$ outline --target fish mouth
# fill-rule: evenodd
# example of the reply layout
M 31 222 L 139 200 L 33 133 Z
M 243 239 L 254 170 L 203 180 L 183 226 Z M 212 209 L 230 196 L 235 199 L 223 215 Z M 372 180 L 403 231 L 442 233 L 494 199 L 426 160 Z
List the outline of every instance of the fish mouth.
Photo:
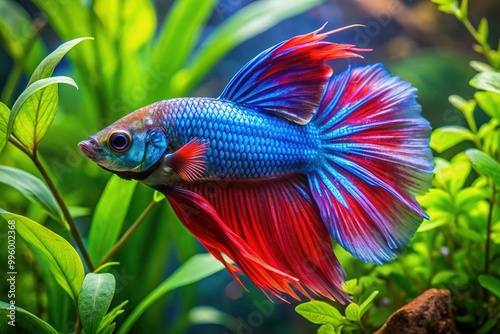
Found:
M 82 153 L 89 158 L 95 158 L 96 153 L 101 150 L 101 145 L 100 147 L 99 142 L 93 137 L 91 136 L 87 138 L 89 139 L 79 142 L 78 145 Z

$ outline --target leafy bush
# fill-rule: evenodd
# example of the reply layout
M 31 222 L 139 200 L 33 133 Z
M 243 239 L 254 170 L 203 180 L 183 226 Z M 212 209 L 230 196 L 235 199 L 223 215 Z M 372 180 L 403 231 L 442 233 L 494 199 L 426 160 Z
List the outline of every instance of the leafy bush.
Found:
M 354 300 L 362 300 L 359 296 L 368 296 L 366 300 L 371 302 L 374 293 L 380 291 L 372 307 L 353 314 L 352 310 L 358 308 L 355 302 L 346 306 L 344 317 L 330 305 L 318 302 L 311 302 L 299 305 L 296 310 L 310 321 L 322 324 L 317 333 L 336 333 L 358 331 L 369 333 L 381 326 L 391 313 L 427 289 L 433 287 L 450 289 L 460 332 L 495 333 L 500 330 L 500 225 L 500 44 L 495 51 L 488 43 L 488 22 L 484 17 L 476 29 L 468 19 L 468 0 L 433 0 L 443 12 L 452 14 L 465 26 L 477 43 L 473 48 L 485 57 L 488 62 L 471 61 L 470 66 L 478 72 L 470 81 L 470 85 L 478 90 L 470 101 L 455 95 L 449 97 L 450 103 L 462 113 L 467 122 L 468 128 L 457 126 L 445 126 L 434 130 L 431 137 L 431 148 L 440 153 L 469 141 L 474 146 L 457 146 L 461 150 L 449 161 L 441 157 L 434 158 L 435 170 L 432 189 L 418 199 L 430 216 L 430 220 L 423 222 L 406 253 L 393 262 L 380 267 L 366 265 L 351 276 L 358 277 L 358 290 L 353 294 Z M 478 113 L 483 113 L 490 119 L 479 127 L 476 122 Z M 342 263 L 354 263 L 352 258 L 339 249 Z

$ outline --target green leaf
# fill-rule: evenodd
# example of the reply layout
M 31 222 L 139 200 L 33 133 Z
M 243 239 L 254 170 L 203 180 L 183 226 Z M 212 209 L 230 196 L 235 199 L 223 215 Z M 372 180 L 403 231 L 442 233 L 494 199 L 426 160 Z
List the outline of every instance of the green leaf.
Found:
M 0 103 L 0 153 L 1 153 L 6 144 L 8 139 L 7 136 L 7 127 L 8 119 L 10 114 L 10 110 L 6 105 L 1 102 Z
M 477 330 L 475 334 L 485 334 L 490 333 L 490 332 L 495 326 L 498 320 L 499 319 L 492 318 L 494 319 L 489 319 Z
M 431 137 L 430 145 L 436 152 L 440 153 L 452 147 L 465 140 L 474 140 L 474 134 L 469 130 L 463 127 L 459 126 L 444 126 L 433 131 Z
M 108 273 L 98 274 L 90 273 L 85 276 L 78 301 L 78 307 L 83 328 L 86 334 L 92 334 L 97 333 L 98 328 L 106 313 L 110 305 L 114 295 L 116 282 L 114 276 Z
M 443 12 L 446 13 L 450 14 L 459 15 L 460 13 L 460 9 L 459 9 L 457 0 L 433 0 L 431 1 L 438 5 L 438 9 Z
M 476 149 L 470 149 L 465 152 L 470 159 L 472 163 L 477 169 L 481 173 L 488 177 L 492 178 L 495 183 L 500 187 L 500 164 L 492 158 L 483 152 Z
M 20 139 L 22 143 L 29 147 L 34 148 L 43 137 L 51 123 L 53 119 L 53 113 L 54 103 L 57 108 L 57 89 L 52 89 L 45 93 L 40 105 L 32 105 L 35 101 L 31 99 L 29 104 L 23 113 L 23 122 L 28 128 L 20 128 L 16 135 Z M 60 83 L 68 84 L 78 88 L 73 79 L 65 76 L 57 76 L 48 78 L 41 79 L 35 82 L 25 89 L 14 103 L 8 122 L 7 129 L 7 138 L 9 137 L 13 129 L 16 118 L 27 101 L 37 92 L 49 86 Z
M 207 254 L 199 254 L 194 256 L 187 261 L 170 276 L 144 298 L 130 314 L 119 329 L 117 333 L 120 334 L 128 333 L 132 327 L 139 318 L 151 305 L 168 292 L 172 290 L 198 281 L 216 273 L 224 268 L 223 264 L 217 260 L 212 255 L 205 253 Z
M 430 218 L 429 220 L 424 220 L 417 230 L 418 233 L 429 231 L 441 226 L 451 223 L 454 217 L 452 213 L 438 210 L 433 208 L 426 210 Z
M 36 81 L 41 79 L 50 77 L 52 74 L 55 68 L 66 54 L 75 46 L 81 42 L 85 40 L 93 40 L 93 37 L 84 37 L 71 40 L 61 45 L 55 50 L 46 57 L 43 60 L 36 68 L 32 74 L 28 84 L 28 87 Z
M 23 194 L 28 199 L 32 202 L 38 205 L 47 211 L 51 217 L 60 222 L 69 230 L 69 226 L 65 220 L 62 212 L 53 195 L 44 183 L 38 178 L 29 173 L 15 168 L 4 166 L 0 166 L 0 183 L 4 183 L 14 188 Z
M 352 321 L 360 321 L 360 308 L 358 304 L 354 303 L 351 303 L 346 307 L 345 312 L 346 318 Z
M 359 307 L 360 318 L 364 315 L 373 301 L 376 296 L 378 295 L 379 291 L 373 291 L 369 296 Z
M 455 204 L 456 208 L 460 211 L 467 211 L 473 209 L 477 207 L 477 202 L 486 199 L 486 195 L 484 191 L 480 189 L 473 187 L 470 187 L 459 190 L 455 197 Z
M 118 50 L 114 51 L 120 54 L 128 54 L 136 52 L 150 40 L 154 33 L 156 25 L 156 17 L 152 1 L 148 0 L 122 1 L 120 0 L 110 0 L 106 1 L 96 1 L 94 4 L 94 10 L 100 22 L 104 23 L 103 26 L 104 34 L 108 37 L 110 41 L 117 43 Z M 170 53 L 165 53 L 164 56 Z
M 336 333 L 335 328 L 332 324 L 325 324 L 320 327 L 319 328 L 317 332 L 319 334 L 334 334 Z
M 478 39 L 483 43 L 488 43 L 488 38 L 489 30 L 488 23 L 487 19 L 483 17 L 480 22 L 478 28 Z
M 295 309 L 296 312 L 301 315 L 309 321 L 316 324 L 330 324 L 335 325 L 339 324 L 342 320 L 342 315 L 336 308 L 329 304 L 321 301 L 315 300 L 307 302 L 297 305 Z
M 232 15 L 214 29 L 201 46 L 188 67 L 176 73 L 172 80 L 171 88 L 177 88 L 175 95 L 181 96 L 194 87 L 217 62 L 236 46 L 257 35 L 267 30 L 285 19 L 298 15 L 323 2 L 325 0 L 299 0 L 295 1 L 283 0 L 263 0 L 251 3 Z
M 165 200 L 165 196 L 161 193 L 160 192 L 155 190 L 153 196 L 153 201 L 157 203 L 163 200 L 164 198 Z
M 461 97 L 457 95 L 451 95 L 449 98 L 449 102 L 459 110 L 460 110 L 466 119 L 467 123 L 473 132 L 477 132 L 477 127 L 474 116 L 474 111 L 476 106 L 476 102 L 474 99 L 466 100 Z
M 186 60 L 191 53 L 197 41 L 206 21 L 209 19 L 214 7 L 218 2 L 215 0 L 207 0 L 203 1 L 195 0 L 189 0 L 179 1 L 174 2 L 172 9 L 169 12 L 168 16 L 163 25 L 152 56 L 153 69 L 157 63 L 163 71 L 171 75 L 177 71 L 185 64 Z M 160 90 L 165 90 L 161 86 Z M 196 8 L 195 12 L 192 8 Z
M 52 334 L 57 334 L 58 332 L 54 328 L 44 321 L 33 314 L 21 308 L 2 301 L 0 301 L 0 333 L 9 333 L 13 332 L 20 333 Z M 10 317 L 13 308 L 15 311 L 14 319 Z M 9 324 L 9 322 L 15 320 L 13 323 Z M 15 324 L 14 328 L 11 324 Z
M 114 332 L 113 330 L 114 330 L 115 325 L 114 321 L 118 315 L 122 314 L 124 312 L 123 307 L 129 302 L 126 300 L 118 305 L 105 315 L 98 329 L 97 333 L 102 334 L 110 334 Z
M 41 253 L 47 261 L 50 270 L 59 284 L 70 296 L 75 302 L 79 294 L 84 277 L 84 270 L 82 262 L 77 252 L 70 243 L 60 236 L 39 224 L 26 217 L 10 213 L 0 209 L 0 215 L 7 221 L 11 220 L 15 221 L 16 231 L 22 238 Z
M 478 280 L 481 286 L 486 289 L 492 293 L 498 298 L 500 298 L 500 279 L 491 275 L 478 275 Z
M 482 72 L 477 74 L 470 80 L 469 84 L 475 88 L 482 90 L 491 91 L 491 92 L 500 93 L 500 72 Z
M 474 61 L 470 61 L 469 65 L 474 69 L 479 72 L 495 71 L 493 67 L 492 68 L 489 64 L 479 61 L 472 60 Z
M 486 91 L 482 91 L 474 93 L 474 97 L 480 107 L 489 117 L 494 118 L 500 121 L 500 94 L 492 92 Z
M 114 174 L 109 180 L 97 204 L 92 220 L 88 238 L 88 249 L 91 260 L 95 263 L 99 263 L 102 258 L 113 246 L 118 239 L 123 226 L 124 222 L 137 182 L 135 181 L 124 181 Z

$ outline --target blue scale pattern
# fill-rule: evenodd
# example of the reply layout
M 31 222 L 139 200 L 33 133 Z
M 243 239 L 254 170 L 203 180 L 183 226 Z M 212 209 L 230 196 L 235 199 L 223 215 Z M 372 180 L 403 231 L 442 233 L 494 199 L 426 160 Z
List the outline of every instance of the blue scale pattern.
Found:
M 181 98 L 158 102 L 152 107 L 159 111 L 166 131 L 169 144 L 169 150 L 174 151 L 195 137 L 209 142 L 210 146 L 207 152 L 207 171 L 203 178 L 214 179 L 258 179 L 275 177 L 293 173 L 306 173 L 318 163 L 318 148 L 320 147 L 319 132 L 312 124 L 305 125 L 298 125 L 281 118 L 256 111 L 250 108 L 238 105 L 230 101 L 210 98 Z

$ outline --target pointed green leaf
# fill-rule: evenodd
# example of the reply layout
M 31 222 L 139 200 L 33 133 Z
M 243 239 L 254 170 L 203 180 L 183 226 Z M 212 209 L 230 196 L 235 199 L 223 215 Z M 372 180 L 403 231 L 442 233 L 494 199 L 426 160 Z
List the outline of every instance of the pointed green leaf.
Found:
M 476 149 L 470 149 L 465 152 L 470 159 L 472 163 L 477 169 L 480 173 L 486 176 L 491 178 L 499 187 L 500 185 L 500 163 L 499 163 L 485 153 Z
M 114 295 L 116 282 L 114 277 L 112 274 L 106 273 L 98 274 L 90 273 L 85 276 L 78 300 L 78 307 L 83 328 L 86 334 L 93 334 L 97 333 L 100 324 L 109 308 Z
M 203 1 L 195 0 L 185 0 L 183 1 L 175 1 L 163 25 L 152 56 L 152 61 L 153 69 L 157 63 L 163 71 L 171 75 L 182 67 L 191 53 L 197 42 L 204 26 L 205 22 L 209 19 L 213 9 L 218 2 L 215 0 L 207 0 Z M 192 10 L 196 7 L 196 11 Z M 160 86 L 162 91 L 164 88 Z
M 470 81 L 469 84 L 475 88 L 488 91 L 494 92 L 500 94 L 500 72 L 480 72 L 473 77 Z
M 27 128 L 20 128 L 16 134 L 23 144 L 33 148 L 41 139 L 52 122 L 55 110 L 54 109 L 54 104 L 57 108 L 57 89 L 52 88 L 43 96 L 43 100 L 40 100 L 40 105 L 29 104 L 23 112 L 23 124 L 26 124 Z M 52 85 L 60 83 L 68 84 L 78 88 L 73 79 L 63 76 L 57 76 L 48 78 L 41 79 L 33 83 L 23 91 L 14 104 L 8 121 L 7 130 L 7 138 L 9 137 L 13 129 L 16 118 L 21 109 L 25 104 L 34 94 L 43 89 Z M 33 99 L 29 102 L 34 103 Z M 22 137 L 25 141 L 21 140 Z
M 181 96 L 194 87 L 220 59 L 236 46 L 253 37 L 267 30 L 278 23 L 286 19 L 297 15 L 310 9 L 324 1 L 322 0 L 299 0 L 295 1 L 283 0 L 265 0 L 253 2 L 241 9 L 219 25 L 212 32 L 201 46 L 188 67 L 178 72 L 172 80 L 172 88 L 178 90 L 174 93 Z
M 359 305 L 355 303 L 352 303 L 348 305 L 345 310 L 345 314 L 347 319 L 353 321 L 359 321 L 361 316 L 360 315 L 360 309 Z
M 29 173 L 15 168 L 4 166 L 0 166 L 0 183 L 4 183 L 11 186 L 19 191 L 29 200 L 46 210 L 51 216 L 51 217 L 60 222 L 64 223 L 66 228 L 69 229 L 69 227 L 65 221 L 62 212 L 53 195 L 44 183 L 38 178 Z
M 373 301 L 376 296 L 378 295 L 379 291 L 373 291 L 367 299 L 359 306 L 360 318 L 364 315 Z
M 99 263 L 102 258 L 113 246 L 118 239 L 123 226 L 124 222 L 137 182 L 135 181 L 124 181 L 114 174 L 109 180 L 97 204 L 92 220 L 88 238 L 88 249 L 91 260 L 95 263 Z
M 110 334 L 114 332 L 113 330 L 114 330 L 115 325 L 114 321 L 118 315 L 122 314 L 124 311 L 124 306 L 128 303 L 128 299 L 118 305 L 105 315 L 99 326 L 97 333 L 102 334 Z
M 216 273 L 224 268 L 224 265 L 210 254 L 198 254 L 194 256 L 187 261 L 170 276 L 144 298 L 130 314 L 119 329 L 117 333 L 122 334 L 128 333 L 132 327 L 139 318 L 151 305 L 168 292 L 172 290 L 198 281 Z
M 316 324 L 331 324 L 335 325 L 340 323 L 343 317 L 337 309 L 331 305 L 327 303 L 320 301 L 314 300 L 307 302 L 303 303 L 296 306 L 295 311 L 301 315 L 309 321 Z
M 48 334 L 57 334 L 58 332 L 46 322 L 29 312 L 21 308 L 6 302 L 0 301 L 0 333 L 25 333 Z M 15 310 L 15 314 L 13 318 L 10 317 L 13 308 Z
M 71 40 L 61 45 L 55 50 L 46 57 L 43 60 L 36 68 L 32 74 L 28 86 L 41 79 L 50 77 L 52 74 L 55 68 L 66 54 L 68 52 L 75 46 L 81 42 L 85 40 L 93 40 L 93 37 L 84 37 Z
M 492 92 L 486 91 L 482 91 L 474 93 L 474 97 L 480 107 L 489 117 L 494 118 L 500 121 L 500 94 Z
M 478 28 L 478 36 L 481 42 L 486 43 L 488 43 L 488 38 L 489 30 L 488 23 L 487 19 L 483 17 L 480 22 Z
M 463 127 L 459 126 L 445 126 L 436 129 L 432 132 L 430 145 L 436 152 L 440 153 L 454 146 L 463 141 L 468 140 L 474 140 L 474 134 L 469 130 Z
M 10 114 L 10 110 L 6 105 L 1 102 L 0 103 L 0 151 L 1 153 L 6 144 L 8 139 L 7 136 L 7 127 L 8 119 Z
M 488 290 L 496 296 L 496 297 L 500 299 L 500 279 L 491 275 L 479 275 L 478 280 L 481 286 Z
M 8 221 L 11 220 L 15 221 L 16 231 L 24 240 L 39 251 L 48 262 L 50 270 L 59 284 L 70 296 L 75 302 L 79 293 L 84 277 L 84 270 L 82 262 L 77 252 L 70 243 L 60 236 L 43 226 L 26 217 L 10 213 L 0 209 L 0 216 Z

